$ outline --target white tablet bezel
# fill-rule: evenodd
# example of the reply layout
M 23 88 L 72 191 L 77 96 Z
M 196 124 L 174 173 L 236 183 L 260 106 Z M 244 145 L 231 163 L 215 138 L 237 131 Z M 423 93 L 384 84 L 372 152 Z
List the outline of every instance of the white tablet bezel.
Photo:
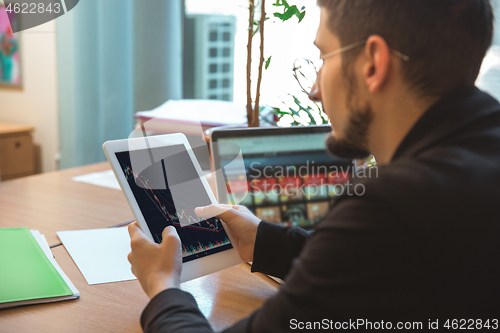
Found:
M 183 144 L 212 203 L 217 204 L 216 199 L 205 177 L 185 135 L 178 133 L 175 134 L 170 134 L 147 137 L 133 138 L 121 140 L 108 141 L 103 144 L 103 149 L 124 194 L 137 222 L 150 241 L 154 241 L 151 233 L 143 215 L 130 187 L 122 171 L 115 153 L 146 149 L 145 147 L 154 148 Z M 181 282 L 183 282 L 218 271 L 238 264 L 242 262 L 238 252 L 236 243 L 231 233 L 228 229 L 225 223 L 221 223 L 230 241 L 233 248 L 225 251 L 213 254 L 183 263 L 183 267 L 181 275 Z M 133 150 L 129 147 L 141 147 Z

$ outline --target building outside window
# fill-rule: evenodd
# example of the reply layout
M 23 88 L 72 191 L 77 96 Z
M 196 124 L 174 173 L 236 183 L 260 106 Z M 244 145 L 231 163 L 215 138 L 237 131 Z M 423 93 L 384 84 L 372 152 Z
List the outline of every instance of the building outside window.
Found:
M 233 86 L 229 84 L 234 78 L 234 44 L 236 17 L 231 15 L 201 14 L 190 14 L 185 17 L 184 42 L 184 75 L 183 79 L 184 91 L 184 98 L 189 99 L 213 99 L 231 101 L 233 100 Z
M 184 98 L 202 98 L 228 100 L 240 105 L 246 105 L 246 68 L 247 50 L 248 0 L 219 0 L 215 1 L 197 0 L 185 0 L 184 47 L 184 75 L 183 80 Z M 261 89 L 261 104 L 282 107 L 284 102 L 293 107 L 293 99 L 289 94 L 307 99 L 292 75 L 294 59 L 304 57 L 312 59 L 319 59 L 319 52 L 313 43 L 319 22 L 319 10 L 315 1 L 303 0 L 289 0 L 289 5 L 306 6 L 306 16 L 300 25 L 295 17 L 284 23 L 272 15 L 278 9 L 271 5 L 276 1 L 269 1 L 266 7 L 267 16 L 271 19 L 266 21 L 265 32 L 265 58 L 272 57 L 269 69 L 264 71 Z M 253 41 L 252 92 L 254 96 L 257 80 L 257 71 L 259 56 L 260 37 L 257 33 Z M 204 20 L 203 27 L 196 37 L 191 29 L 195 20 Z M 199 50 L 192 56 L 188 50 Z M 204 81 L 202 88 L 197 85 L 200 81 Z M 256 12 L 256 18 L 260 18 L 260 13 Z M 192 66 L 195 62 L 199 63 L 198 67 Z M 194 61 L 196 57 L 205 59 Z M 218 83 L 209 83 L 214 79 Z
M 215 16 L 233 17 L 233 22 L 221 22 L 230 25 L 226 31 L 224 24 L 218 30 L 205 30 L 206 45 L 218 44 L 201 54 L 214 61 L 198 67 L 191 66 L 195 61 L 185 52 L 184 58 L 184 98 L 207 98 L 229 100 L 241 105 L 246 105 L 246 53 L 248 18 L 248 0 L 218 0 L 214 2 L 203 0 L 185 0 L 186 16 L 184 43 L 193 43 L 194 39 L 186 30 L 189 26 L 189 17 L 202 16 Z M 294 18 L 284 23 L 274 18 L 272 14 L 276 10 L 271 1 L 266 10 L 270 19 L 266 23 L 265 58 L 272 56 L 270 67 L 264 71 L 261 92 L 261 104 L 281 107 L 285 105 L 293 107 L 293 100 L 290 95 L 296 96 L 305 101 L 308 97 L 301 91 L 292 75 L 293 62 L 297 58 L 319 59 L 319 52 L 313 44 L 319 21 L 320 10 L 314 1 L 289 0 L 289 4 L 306 5 L 306 16 L 299 25 Z M 486 91 L 500 100 L 500 22 L 500 0 L 491 0 L 497 20 L 493 44 L 486 57 L 476 84 L 481 89 Z M 254 40 L 253 65 L 253 92 L 255 91 L 257 62 L 259 55 L 259 38 L 258 33 Z M 207 91 L 202 94 L 195 92 L 194 75 L 198 77 L 205 75 L 204 82 Z M 192 72 L 186 78 L 186 68 L 190 65 Z M 228 81 L 223 79 L 229 80 L 230 90 L 226 90 Z M 193 74 L 197 70 L 205 74 Z M 190 45 L 192 51 L 196 46 Z M 203 43 L 198 39 L 196 43 Z M 218 81 L 211 84 L 211 80 Z M 218 88 L 209 88 L 214 85 Z M 229 42 L 228 46 L 222 45 Z

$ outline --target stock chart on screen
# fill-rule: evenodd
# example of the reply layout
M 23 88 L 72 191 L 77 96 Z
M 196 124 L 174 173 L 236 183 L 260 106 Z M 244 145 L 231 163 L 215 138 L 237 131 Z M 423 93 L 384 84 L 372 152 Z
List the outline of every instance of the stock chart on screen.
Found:
M 233 248 L 219 218 L 213 218 L 203 220 L 194 213 L 194 209 L 199 206 L 209 205 L 211 202 L 186 150 L 183 145 L 172 146 L 147 149 L 154 152 L 149 156 L 165 156 L 160 160 L 151 164 L 139 172 L 135 172 L 133 168 L 133 158 L 147 156 L 139 154 L 133 156 L 128 152 L 122 152 L 116 153 L 117 159 L 154 239 L 159 244 L 162 240 L 162 233 L 165 227 L 171 225 L 175 227 L 182 242 L 183 263 L 185 262 Z

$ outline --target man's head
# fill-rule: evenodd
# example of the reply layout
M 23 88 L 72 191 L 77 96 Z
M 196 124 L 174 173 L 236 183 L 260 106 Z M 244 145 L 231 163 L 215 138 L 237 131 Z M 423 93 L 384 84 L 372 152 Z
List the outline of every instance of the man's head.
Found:
M 330 117 L 335 135 L 329 139 L 329 145 L 333 153 L 347 157 L 360 158 L 373 149 L 369 136 L 377 119 L 390 118 L 385 109 L 392 101 L 401 102 L 399 107 L 407 109 L 406 100 L 413 99 L 423 107 L 429 107 L 422 101 L 434 101 L 458 86 L 475 82 L 484 56 L 492 41 L 493 29 L 493 12 L 489 0 L 317 0 L 322 12 L 316 43 L 322 55 L 362 41 L 367 42 L 332 58 L 325 59 L 318 78 L 318 92 L 311 97 L 322 100 L 325 111 Z M 403 54 L 409 57 L 409 61 L 402 60 L 397 54 Z

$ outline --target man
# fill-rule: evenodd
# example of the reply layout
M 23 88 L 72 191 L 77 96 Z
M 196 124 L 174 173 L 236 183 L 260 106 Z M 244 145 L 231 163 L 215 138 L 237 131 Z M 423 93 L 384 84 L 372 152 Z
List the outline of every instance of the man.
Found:
M 394 329 L 399 322 L 422 322 L 421 330 L 439 318 L 439 330 L 445 329 L 446 320 L 474 320 L 474 325 L 498 322 L 500 311 L 500 248 L 500 207 L 496 191 L 500 186 L 500 104 L 473 86 L 483 58 L 492 40 L 493 22 L 492 8 L 488 0 L 319 0 L 321 19 L 315 42 L 324 60 L 311 98 L 321 102 L 332 123 L 333 133 L 326 144 L 334 154 L 351 158 L 361 158 L 373 153 L 379 165 L 378 178 L 354 180 L 364 186 L 366 191 L 362 196 L 342 196 L 311 236 L 298 228 L 287 228 L 261 221 L 240 206 L 217 214 L 217 207 L 198 208 L 195 212 L 202 217 L 219 216 L 236 236 L 241 259 L 254 262 L 252 270 L 284 278 L 285 284 L 261 309 L 226 331 L 231 332 L 283 332 L 326 319 L 338 322 L 361 319 L 373 322 L 390 322 Z M 132 251 L 129 257 L 134 273 L 151 300 L 141 316 L 141 323 L 145 332 L 210 332 L 211 328 L 199 310 L 193 296 L 178 289 L 181 266 L 180 241 L 173 227 L 165 228 L 162 245 L 150 243 L 135 224 L 130 227 Z

